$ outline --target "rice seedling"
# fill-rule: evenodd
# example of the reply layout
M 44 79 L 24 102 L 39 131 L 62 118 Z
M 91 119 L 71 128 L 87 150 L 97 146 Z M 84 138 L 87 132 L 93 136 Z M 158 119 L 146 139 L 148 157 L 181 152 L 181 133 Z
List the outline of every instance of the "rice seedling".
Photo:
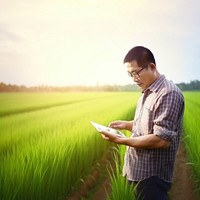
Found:
M 136 98 L 133 93 L 87 93 L 82 96 L 77 94 L 72 97 L 66 95 L 66 99 L 62 99 L 54 97 L 53 103 L 48 101 L 50 94 L 43 97 L 42 103 L 38 100 L 39 103 L 31 103 L 31 99 L 25 106 L 30 112 L 22 112 L 21 101 L 11 99 L 15 106 L 11 107 L 9 116 L 6 114 L 0 118 L 0 178 L 1 182 L 0 187 L 0 199 L 5 200 L 15 199 L 44 200 L 66 199 L 72 191 L 76 189 L 87 174 L 89 174 L 91 169 L 110 148 L 110 144 L 101 139 L 100 133 L 99 135 L 90 124 L 90 119 L 106 125 L 111 121 L 120 118 L 125 119 L 133 113 L 132 105 Z M 33 112 L 31 104 L 38 108 Z M 58 106 L 58 102 L 62 100 L 63 104 Z M 68 103 L 70 98 L 73 99 L 73 103 Z M 0 103 L 6 107 L 6 101 Z M 26 94 L 22 94 L 23 99 L 26 98 Z M 55 105 L 47 108 L 47 104 Z M 8 100 L 10 97 L 3 98 Z M 20 99 L 20 93 L 19 97 L 16 99 Z M 33 101 L 36 100 L 32 97 Z
M 200 173 L 199 169 L 200 163 L 200 156 L 199 158 L 200 152 L 200 147 L 199 143 L 200 139 L 200 126 L 199 122 L 200 118 L 199 116 L 200 110 L 200 100 L 199 102 L 200 97 L 200 93 L 198 92 L 185 92 L 184 94 L 186 102 L 184 118 L 184 140 L 186 148 L 188 159 L 188 163 L 191 167 L 193 171 L 193 176 L 196 182 L 196 187 L 200 195 Z
M 129 199 L 134 200 L 136 199 L 134 193 L 135 188 L 136 186 L 132 184 L 130 186 L 130 184 L 126 179 L 126 178 L 122 176 L 122 167 L 124 162 L 125 146 L 118 146 L 118 147 L 114 153 L 115 167 L 114 165 L 114 169 L 111 165 L 109 169 L 109 172 L 111 180 L 112 192 L 110 196 L 109 194 L 107 200 L 114 200 Z

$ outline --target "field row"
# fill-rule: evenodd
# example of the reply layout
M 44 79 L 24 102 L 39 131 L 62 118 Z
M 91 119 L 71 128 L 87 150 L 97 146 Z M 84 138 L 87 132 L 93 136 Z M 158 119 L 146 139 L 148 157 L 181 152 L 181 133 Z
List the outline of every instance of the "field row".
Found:
M 4 200 L 15 199 L 46 200 L 65 199 L 80 183 L 85 176 L 90 173 L 92 166 L 96 165 L 103 155 L 107 152 L 111 145 L 103 140 L 98 132 L 90 125 L 90 119 L 106 125 L 110 121 L 118 119 L 132 119 L 134 110 L 133 106 L 136 102 L 139 94 L 127 93 L 104 93 L 72 94 L 72 95 L 66 94 L 65 99 L 58 95 L 46 94 L 40 98 L 44 98 L 41 102 L 37 99 L 39 103 L 36 103 L 33 96 L 28 98 L 27 102 L 34 101 L 31 103 L 25 103 L 25 107 L 29 108 L 31 104 L 35 106 L 48 104 L 48 100 L 55 105 L 62 100 L 66 104 L 61 106 L 55 106 L 48 109 L 41 109 L 30 112 L 14 114 L 6 117 L 2 117 L 0 121 L 0 178 L 3 184 L 0 185 L 0 199 Z M 11 110 L 23 109 L 22 102 L 18 100 L 26 97 L 20 98 L 18 94 L 17 102 L 13 101 L 13 106 Z M 76 103 L 70 104 L 66 103 L 73 100 Z M 6 101 L 2 103 L 6 107 Z
M 5 200 L 15 199 L 46 200 L 65 199 L 74 190 L 75 190 L 94 165 L 98 165 L 99 161 L 113 145 L 101 139 L 101 137 L 91 125 L 89 120 L 91 120 L 107 125 L 111 120 L 124 119 L 133 119 L 134 109 L 140 93 L 125 93 L 22 93 L 18 93 L 0 94 L 0 169 L 1 167 L 0 176 L 1 181 L 0 188 L 0 199 Z M 200 109 L 200 93 L 196 92 L 185 92 L 184 94 L 186 103 L 184 119 L 184 130 L 183 141 L 185 142 L 188 158 L 188 162 L 192 167 L 197 186 L 200 191 L 200 174 L 199 170 L 200 162 L 199 156 L 200 152 L 200 145 L 199 147 L 200 135 L 199 117 Z M 121 199 L 128 199 L 132 198 L 132 194 L 121 176 L 121 167 L 116 163 L 117 171 L 116 178 L 113 173 L 112 186 L 114 198 L 120 195 Z M 125 149 L 122 145 L 120 149 L 121 154 L 120 159 L 122 165 Z
M 110 96 L 110 94 L 108 93 L 97 93 L 93 92 L 95 93 L 19 93 L 1 93 L 0 98 L 0 117 L 4 117 L 9 115 L 27 112 L 50 108 L 55 107 L 62 106 L 66 105 L 80 102 L 87 101 L 99 98 L 106 98 Z M 114 93 L 114 95 L 119 95 L 116 93 Z
M 200 140 L 200 92 L 186 92 L 188 93 L 184 93 L 186 104 L 185 112 L 184 117 L 184 141 L 186 148 L 188 160 L 188 163 L 192 169 L 193 173 L 192 175 L 195 179 L 196 187 L 198 191 L 200 197 L 200 169 L 199 171 L 200 163 L 200 144 L 199 146 Z

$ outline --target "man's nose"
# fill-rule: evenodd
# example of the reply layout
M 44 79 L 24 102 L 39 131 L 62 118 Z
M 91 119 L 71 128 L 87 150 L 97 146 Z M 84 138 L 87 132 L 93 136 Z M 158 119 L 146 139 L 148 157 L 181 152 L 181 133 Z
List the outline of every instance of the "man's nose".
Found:
M 138 78 L 133 76 L 133 78 L 132 76 L 133 81 L 137 83 L 138 82 Z

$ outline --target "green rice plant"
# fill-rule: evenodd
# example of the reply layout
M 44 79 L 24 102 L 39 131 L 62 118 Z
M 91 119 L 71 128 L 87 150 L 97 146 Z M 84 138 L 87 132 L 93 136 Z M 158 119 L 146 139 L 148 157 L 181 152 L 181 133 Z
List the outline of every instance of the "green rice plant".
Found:
M 199 113 L 200 115 L 200 100 L 199 102 L 200 96 L 200 92 L 186 92 L 184 93 L 186 105 L 185 107 L 184 122 L 184 141 L 186 148 L 188 160 L 188 163 L 191 167 L 193 171 L 193 176 L 195 180 L 196 184 L 196 187 L 200 195 L 200 172 L 199 168 L 200 164 L 200 156 L 199 158 L 200 152 L 200 147 L 199 143 L 200 139 L 200 126 L 199 122 L 200 118 Z
M 88 121 L 84 120 L 86 122 L 81 125 L 87 124 L 88 126 L 90 120 L 97 120 L 101 123 L 106 124 L 113 117 L 108 118 L 109 116 L 110 108 L 114 107 L 112 111 L 114 117 L 117 117 L 120 108 L 123 110 L 123 106 L 127 106 L 125 100 L 122 99 L 125 98 L 121 95 L 112 93 L 108 99 L 105 95 L 106 94 L 102 93 L 100 98 L 96 98 L 92 100 L 85 101 L 78 103 L 71 104 L 64 106 L 55 107 L 50 109 L 42 109 L 37 111 L 25 113 L 18 115 L 14 115 L 7 117 L 2 118 L 0 121 L 0 156 L 2 152 L 12 152 L 12 148 L 17 145 L 18 147 L 29 141 L 31 137 L 33 141 L 37 141 L 39 136 L 50 134 L 52 129 L 57 130 L 62 128 L 61 132 L 64 133 L 67 128 L 72 126 L 80 119 L 85 118 L 86 113 Z M 114 102 L 116 98 L 120 98 L 122 100 Z M 130 107 L 131 102 L 127 104 Z M 102 102 L 102 97 L 104 99 Z M 126 93 L 122 93 L 123 95 Z
M 16 199 L 45 200 L 66 199 L 67 196 L 80 185 L 81 181 L 89 174 L 91 169 L 110 148 L 110 144 L 103 140 L 100 135 L 90 124 L 90 119 L 106 125 L 112 120 L 122 118 L 126 119 L 133 112 L 132 105 L 136 98 L 133 93 L 102 93 L 97 95 L 95 99 L 90 97 L 93 95 L 89 94 L 84 96 L 85 100 L 69 104 L 33 111 L 2 117 L 0 121 L 0 178 L 1 182 L 0 187 L 0 199 L 5 200 Z M 80 99 L 84 98 L 80 96 Z
M 109 173 L 110 175 L 112 192 L 110 196 L 109 194 L 107 200 L 114 200 L 129 199 L 134 200 L 136 199 L 134 193 L 134 191 L 136 187 L 136 185 L 128 183 L 127 179 L 126 178 L 122 176 L 122 169 L 124 157 L 125 150 L 125 146 L 118 146 L 118 147 L 114 153 L 114 158 L 115 164 L 114 168 L 110 164 Z
M 135 189 L 137 186 L 133 184 L 131 186 L 128 182 L 125 177 L 122 176 L 123 167 L 124 163 L 124 158 L 125 152 L 127 147 L 123 145 L 116 145 L 118 146 L 114 148 L 115 150 L 113 156 L 114 154 L 114 168 L 111 164 L 110 167 L 108 169 L 110 175 L 111 183 L 112 193 L 107 195 L 108 196 L 107 200 L 115 200 L 128 199 L 135 200 L 135 192 L 134 194 Z M 132 112 L 129 112 L 129 113 L 124 120 L 132 120 L 134 116 L 135 108 L 137 102 L 138 96 L 139 98 L 139 94 L 138 92 L 136 96 L 135 94 L 135 101 L 132 102 L 132 109 L 131 107 Z M 128 131 L 121 131 L 128 137 L 130 136 L 130 132 Z

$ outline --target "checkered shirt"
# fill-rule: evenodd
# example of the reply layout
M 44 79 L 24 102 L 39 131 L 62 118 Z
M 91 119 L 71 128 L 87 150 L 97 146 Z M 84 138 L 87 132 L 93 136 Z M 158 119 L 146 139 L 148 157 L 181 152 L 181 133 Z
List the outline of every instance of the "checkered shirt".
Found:
M 134 119 L 133 124 L 133 128 L 131 137 L 137 137 L 149 134 L 153 134 L 165 140 L 170 141 L 170 147 L 166 149 L 158 149 L 160 148 L 150 149 L 127 147 L 127 150 L 125 156 L 123 171 L 123 175 L 129 180 L 133 181 L 137 181 L 146 179 L 152 176 L 156 176 L 168 182 L 172 182 L 173 172 L 174 163 L 181 135 L 182 129 L 182 123 L 184 108 L 184 100 L 183 96 L 181 92 L 176 85 L 166 79 L 164 75 L 163 75 L 158 79 L 145 90 L 142 94 L 138 102 Z

